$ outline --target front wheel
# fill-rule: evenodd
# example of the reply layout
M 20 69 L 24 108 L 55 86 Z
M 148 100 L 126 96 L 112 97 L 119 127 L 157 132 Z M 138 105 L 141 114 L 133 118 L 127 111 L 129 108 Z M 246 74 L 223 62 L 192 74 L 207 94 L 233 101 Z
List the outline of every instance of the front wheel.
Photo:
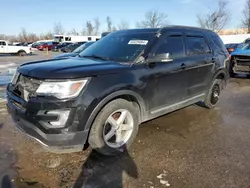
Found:
M 206 98 L 204 102 L 205 107 L 210 108 L 208 109 L 214 108 L 219 100 L 220 95 L 221 91 L 221 80 L 219 79 L 215 79 L 207 94 Z
M 91 147 L 98 152 L 104 155 L 116 155 L 126 150 L 132 143 L 137 134 L 138 130 L 139 121 L 138 114 L 139 114 L 138 109 L 135 104 L 132 103 L 123 99 L 117 99 L 110 102 L 100 111 L 95 120 L 90 131 L 89 140 L 88 140 Z

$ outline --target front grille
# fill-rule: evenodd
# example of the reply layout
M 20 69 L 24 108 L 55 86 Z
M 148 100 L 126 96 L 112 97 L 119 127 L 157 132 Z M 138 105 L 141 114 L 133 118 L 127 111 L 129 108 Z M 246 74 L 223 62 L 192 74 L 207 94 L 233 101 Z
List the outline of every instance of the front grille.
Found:
M 35 79 L 30 77 L 25 76 L 21 74 L 20 74 L 18 78 L 16 83 L 13 86 L 13 92 L 17 95 L 22 98 L 26 101 L 31 97 L 35 97 L 36 95 L 36 91 L 40 85 L 42 81 L 40 80 Z
M 237 55 L 239 56 L 235 56 L 235 58 L 237 65 L 245 65 L 250 66 L 250 56 L 242 55 Z

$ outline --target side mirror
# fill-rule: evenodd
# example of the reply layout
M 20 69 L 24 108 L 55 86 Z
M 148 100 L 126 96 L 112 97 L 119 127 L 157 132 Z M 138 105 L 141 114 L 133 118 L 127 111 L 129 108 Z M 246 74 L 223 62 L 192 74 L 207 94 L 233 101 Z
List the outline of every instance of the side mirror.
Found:
M 163 62 L 172 62 L 173 60 L 172 54 L 170 53 L 162 53 L 164 54 L 159 54 L 149 55 L 146 61 L 148 63 Z

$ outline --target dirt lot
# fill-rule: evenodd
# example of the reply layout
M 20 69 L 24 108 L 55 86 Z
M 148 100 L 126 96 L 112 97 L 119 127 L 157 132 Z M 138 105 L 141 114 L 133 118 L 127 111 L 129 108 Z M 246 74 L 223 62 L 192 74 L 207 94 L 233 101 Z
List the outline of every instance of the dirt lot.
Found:
M 69 187 L 99 187 L 118 188 L 122 187 L 127 188 L 159 188 L 163 187 L 186 188 L 250 188 L 250 117 L 250 80 L 242 77 L 232 79 L 223 93 L 217 108 L 210 110 L 194 105 L 143 124 L 140 128 L 139 133 L 134 144 L 124 155 L 110 158 L 100 157 L 89 148 L 83 152 L 67 154 L 55 154 L 47 152 L 36 142 L 28 138 L 15 128 L 5 109 L 4 102 L 1 102 L 0 109 L 1 124 L 0 129 L 0 144 L 13 148 L 17 156 L 15 168 L 17 173 L 16 184 L 22 188 L 60 187 L 64 188 Z M 20 63 L 28 60 L 48 58 L 48 56 L 40 54 L 28 57 L 0 57 L 0 65 L 6 62 L 11 62 Z M 0 156 L 0 160 L 4 157 Z

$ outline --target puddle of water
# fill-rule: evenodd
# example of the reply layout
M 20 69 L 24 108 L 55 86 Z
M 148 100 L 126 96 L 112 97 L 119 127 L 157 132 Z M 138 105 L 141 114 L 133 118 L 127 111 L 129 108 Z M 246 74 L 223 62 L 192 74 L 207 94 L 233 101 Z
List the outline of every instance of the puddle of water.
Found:
M 4 86 L 8 84 L 9 83 L 10 83 L 12 76 L 13 75 L 0 75 L 0 86 Z

